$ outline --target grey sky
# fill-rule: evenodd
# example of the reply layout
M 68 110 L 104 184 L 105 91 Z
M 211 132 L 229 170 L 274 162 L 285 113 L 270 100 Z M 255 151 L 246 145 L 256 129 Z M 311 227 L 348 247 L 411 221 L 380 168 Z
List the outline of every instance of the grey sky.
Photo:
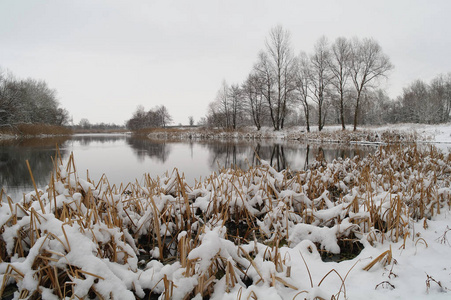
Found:
M 408 83 L 419 78 L 428 81 L 437 74 L 451 72 L 450 50 L 451 46 L 451 1 L 397 1 L 365 1 L 359 0 L 323 1 L 226 1 L 206 0 L 176 1 L 60 0 L 48 1 L 1 0 L 0 5 L 0 67 L 7 69 L 20 78 L 30 77 L 44 80 L 57 91 L 60 102 L 73 116 L 75 124 L 84 116 L 93 123 L 101 122 L 121 124 L 132 115 L 138 105 L 142 104 L 147 110 L 157 105 L 165 104 L 176 123 L 188 124 L 188 116 L 193 115 L 196 121 L 206 114 L 208 103 L 213 101 L 223 79 L 230 83 L 241 83 L 249 73 L 270 29 L 279 23 L 291 32 L 293 50 L 311 52 L 317 39 L 323 34 L 331 41 L 340 36 L 374 37 L 395 66 L 385 87 L 391 97 L 397 96 Z

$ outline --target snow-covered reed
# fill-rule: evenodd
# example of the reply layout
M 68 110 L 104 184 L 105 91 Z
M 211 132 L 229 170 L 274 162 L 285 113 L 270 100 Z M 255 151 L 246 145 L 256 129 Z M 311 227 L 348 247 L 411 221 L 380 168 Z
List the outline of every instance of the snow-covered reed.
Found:
M 279 297 L 284 299 L 319 298 L 336 299 L 349 293 L 349 277 L 379 268 L 393 268 L 392 243 L 405 248 L 429 243 L 414 230 L 420 220 L 426 230 L 429 220 L 451 209 L 451 155 L 445 155 L 432 147 L 421 149 L 414 147 L 380 147 L 374 155 L 327 162 L 320 157 L 304 172 L 277 171 L 264 161 L 258 166 L 245 170 L 224 169 L 189 187 L 178 170 L 159 178 L 145 177 L 144 182 L 111 187 L 105 175 L 98 182 L 78 177 L 72 155 L 66 166 L 62 166 L 59 156 L 55 157 L 55 169 L 47 189 L 30 192 L 17 204 L 1 192 L 0 211 L 0 296 L 13 285 L 16 299 L 50 299 L 73 298 L 130 299 L 159 295 L 160 299 L 184 299 L 208 297 L 215 299 L 259 299 Z M 377 249 L 379 255 L 369 259 L 362 259 L 361 249 Z M 331 258 L 336 260 L 351 259 L 344 272 L 340 264 L 321 262 Z M 376 289 L 392 283 L 372 282 Z M 434 278 L 429 276 L 429 286 L 434 285 Z M 381 245 L 388 245 L 385 251 L 379 251 Z

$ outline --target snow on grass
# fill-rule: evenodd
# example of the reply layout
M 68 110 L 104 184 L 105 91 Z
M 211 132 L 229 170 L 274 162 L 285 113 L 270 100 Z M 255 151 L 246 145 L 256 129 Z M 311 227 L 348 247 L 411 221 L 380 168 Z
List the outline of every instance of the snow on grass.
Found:
M 413 142 L 438 144 L 439 149 L 450 152 L 451 146 L 451 123 L 428 125 L 430 124 L 404 124 L 370 125 L 365 125 L 359 126 L 357 131 L 352 131 L 352 126 L 347 126 L 347 130 L 343 131 L 340 125 L 326 125 L 320 133 L 315 125 L 311 127 L 311 132 L 307 132 L 305 126 L 294 126 L 285 128 L 279 131 L 274 131 L 273 127 L 263 127 L 258 131 L 253 127 L 246 127 L 233 131 L 228 130 L 200 128 L 179 130 L 156 130 L 147 135 L 151 138 L 158 139 L 258 139 L 297 140 L 308 142 L 317 142 L 340 143 L 375 144 L 400 143 Z
M 40 297 L 47 299 L 76 298 L 121 299 L 146 298 L 154 294 L 163 299 L 201 299 L 206 296 L 212 299 L 374 299 L 387 298 L 410 299 L 449 299 L 451 285 L 451 155 L 442 153 L 433 147 L 382 147 L 373 155 L 329 162 L 315 161 L 308 170 L 294 173 L 287 170 L 278 172 L 266 162 L 247 171 L 225 169 L 193 187 L 187 185 L 176 170 L 168 177 L 148 179 L 145 186 L 134 184 L 110 186 L 105 176 L 98 183 L 77 179 L 72 156 L 67 167 L 57 167 L 46 190 L 28 193 L 22 202 L 14 203 L 8 198 L 0 204 L 0 296 L 6 287 L 16 289 L 15 299 Z

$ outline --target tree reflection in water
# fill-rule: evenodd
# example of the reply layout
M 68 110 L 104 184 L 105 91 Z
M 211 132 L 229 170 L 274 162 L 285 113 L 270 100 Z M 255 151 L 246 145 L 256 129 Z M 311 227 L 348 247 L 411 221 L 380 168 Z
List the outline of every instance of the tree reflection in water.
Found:
M 28 160 L 33 173 L 35 181 L 38 186 L 43 186 L 47 185 L 53 168 L 52 158 L 56 153 L 56 145 L 65 145 L 71 137 L 58 137 L 54 138 L 49 138 L 10 140 L 5 140 L 0 142 L 0 182 L 3 189 L 7 190 L 12 187 L 29 187 L 32 183 L 28 168 L 25 161 Z M 60 153 L 64 158 L 68 153 L 61 147 Z
M 311 162 L 317 159 L 322 158 L 329 162 L 339 157 L 344 159 L 350 157 L 354 157 L 355 155 L 364 156 L 374 151 L 375 147 L 353 146 L 349 146 L 333 144 L 301 144 L 294 142 L 273 143 L 269 142 L 225 142 L 217 141 L 203 144 L 210 150 L 209 165 L 213 168 L 218 166 L 223 167 L 237 167 L 243 169 L 247 169 L 249 165 L 253 166 L 261 164 L 261 159 L 267 162 L 278 171 L 288 168 L 295 171 L 306 170 Z
M 73 135 L 72 139 L 70 140 L 78 142 L 82 146 L 89 146 L 91 143 L 96 142 L 103 144 L 106 143 L 116 142 L 124 139 L 124 135 L 122 134 L 79 134 L 77 135 Z
M 31 139 L 16 141 L 1 141 L 0 146 L 0 182 L 10 196 L 16 189 L 16 197 L 24 192 L 32 191 L 33 187 L 25 161 L 29 161 L 38 187 L 43 188 L 48 184 L 51 172 L 53 168 L 51 157 L 55 155 L 56 143 L 60 146 L 63 162 L 67 158 L 69 153 L 73 150 L 79 175 L 83 178 L 88 169 L 91 179 L 97 180 L 105 173 L 110 181 L 117 184 L 130 182 L 150 171 L 152 176 L 158 176 L 176 168 L 181 172 L 186 174 L 187 183 L 193 184 L 195 179 L 204 178 L 220 168 L 225 167 L 231 167 L 243 169 L 260 164 L 264 159 L 278 171 L 289 168 L 294 171 L 303 170 L 320 154 L 327 162 L 339 157 L 352 157 L 356 155 L 364 156 L 370 152 L 374 152 L 376 148 L 360 146 L 347 146 L 335 144 L 303 144 L 293 141 L 282 141 L 276 142 L 268 140 L 257 141 L 235 140 L 198 140 L 178 141 L 152 140 L 145 137 L 122 135 L 76 135 L 71 138 Z
M 170 144 L 163 140 L 154 140 L 144 137 L 136 137 L 127 139 L 127 144 L 133 149 L 135 154 L 140 162 L 144 161 L 146 156 L 156 159 L 163 163 L 167 160 L 170 154 L 171 150 Z

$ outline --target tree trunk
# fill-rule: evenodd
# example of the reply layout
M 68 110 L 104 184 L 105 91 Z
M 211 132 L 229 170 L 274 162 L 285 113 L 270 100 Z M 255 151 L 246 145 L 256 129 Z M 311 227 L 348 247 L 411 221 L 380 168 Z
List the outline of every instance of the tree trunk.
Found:
M 318 105 L 318 131 L 321 131 L 323 127 L 322 124 L 322 105 Z
M 344 106 L 343 101 L 344 103 L 343 95 L 341 95 L 340 104 L 340 115 L 342 126 L 342 127 L 343 132 L 346 128 L 345 126 L 344 115 Z
M 354 116 L 354 126 L 353 131 L 356 131 L 357 129 L 358 115 L 359 107 L 360 95 L 360 91 L 357 95 L 355 111 Z

